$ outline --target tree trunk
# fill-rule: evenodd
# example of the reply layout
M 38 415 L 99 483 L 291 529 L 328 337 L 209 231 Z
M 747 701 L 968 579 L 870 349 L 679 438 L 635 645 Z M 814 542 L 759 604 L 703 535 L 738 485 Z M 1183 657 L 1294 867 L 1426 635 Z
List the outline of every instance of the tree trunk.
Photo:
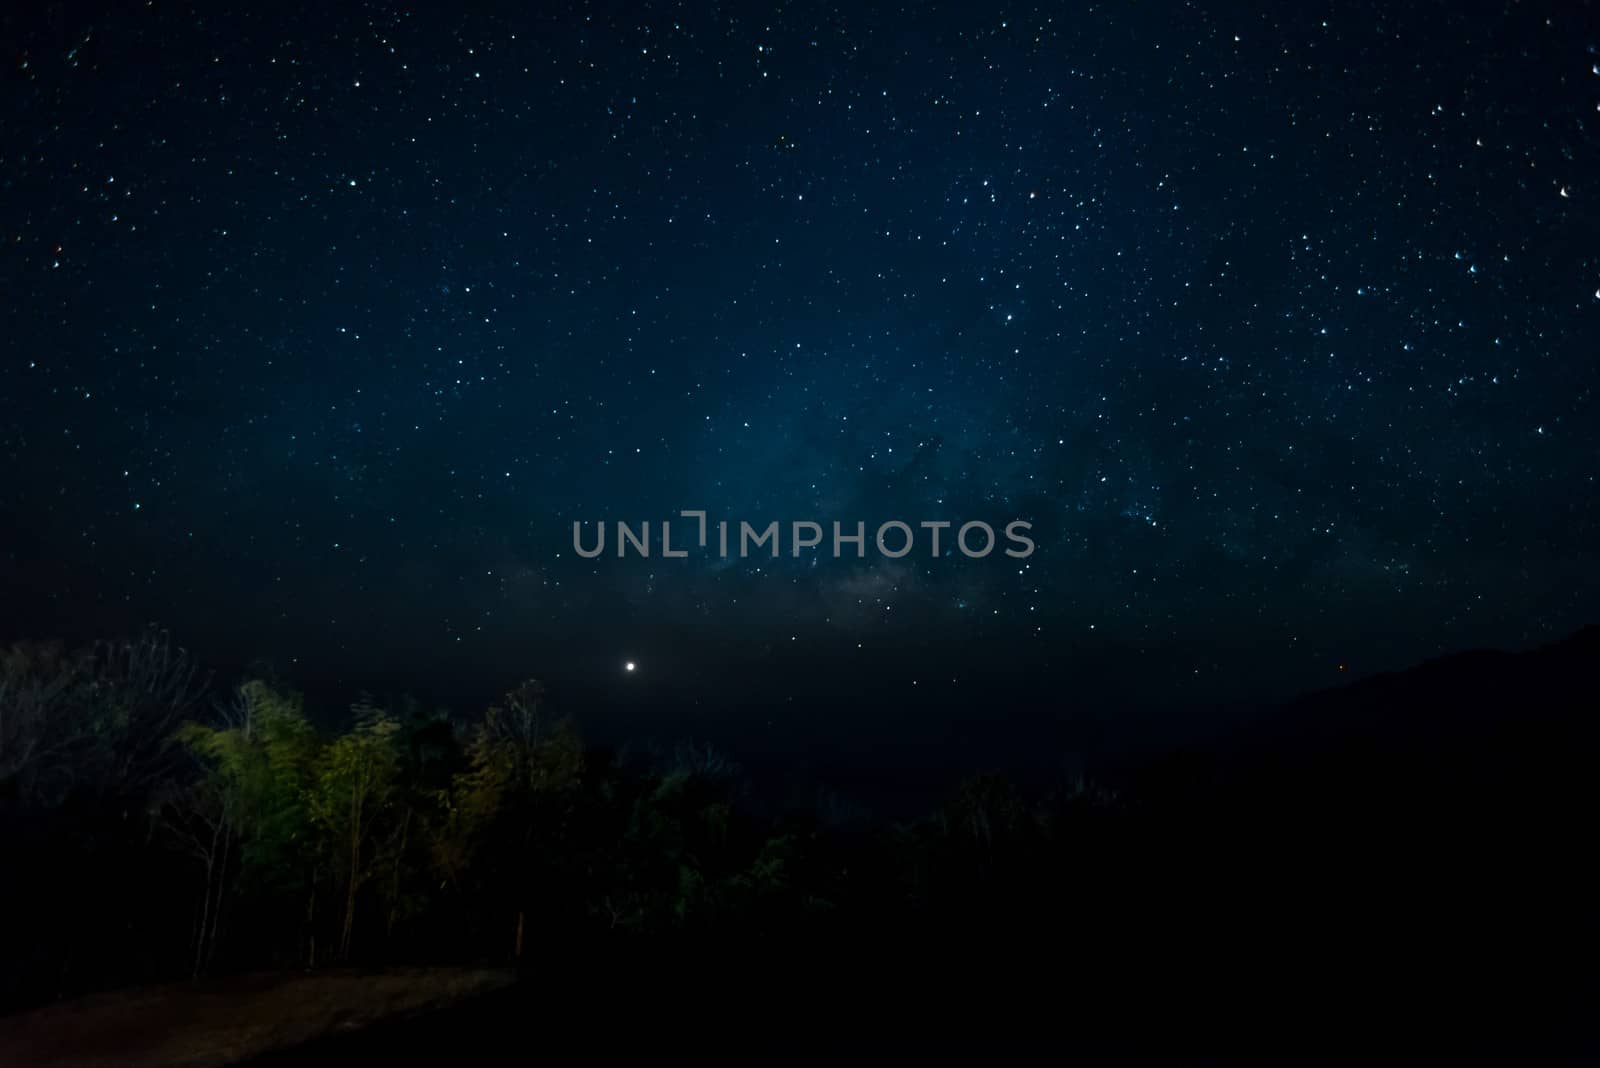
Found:
M 222 917 L 228 880 L 228 869 L 231 856 L 231 846 L 232 838 L 231 827 L 225 818 L 223 825 L 223 849 L 217 873 L 215 903 L 211 910 L 211 928 L 206 951 L 204 969 L 209 972 L 219 938 L 220 924 Z
M 395 854 L 393 868 L 389 914 L 386 930 L 386 936 L 391 938 L 396 921 L 399 904 L 401 869 L 408 841 L 409 825 L 412 810 L 407 806 L 403 819 L 399 847 Z
M 348 961 L 350 953 L 353 933 L 353 925 L 357 894 L 357 881 L 353 868 L 347 891 L 346 904 L 339 951 L 340 961 Z M 359 851 L 358 847 L 352 851 L 352 861 L 358 860 Z
M 212 895 L 212 861 L 208 856 L 205 868 L 205 882 L 198 926 L 195 937 L 195 954 L 191 978 L 197 979 L 201 976 L 204 952 L 207 936 L 209 913 Z
M 316 962 L 315 922 L 315 908 L 319 868 L 313 866 L 311 885 L 306 916 L 306 932 L 308 939 L 308 951 L 307 970 L 314 969 Z
M 204 852 L 205 877 L 199 923 L 196 935 L 194 960 L 191 978 L 198 979 L 204 971 L 207 958 L 207 947 L 213 935 L 214 925 L 212 917 L 214 895 L 220 899 L 213 887 L 218 880 L 216 873 L 219 845 L 226 831 L 226 820 L 219 818 L 213 829 L 210 845 Z
M 350 870 L 344 919 L 339 951 L 339 960 L 348 962 L 353 934 L 353 921 L 355 912 L 360 863 L 361 826 L 360 821 L 360 793 L 352 788 L 351 799 L 351 835 Z

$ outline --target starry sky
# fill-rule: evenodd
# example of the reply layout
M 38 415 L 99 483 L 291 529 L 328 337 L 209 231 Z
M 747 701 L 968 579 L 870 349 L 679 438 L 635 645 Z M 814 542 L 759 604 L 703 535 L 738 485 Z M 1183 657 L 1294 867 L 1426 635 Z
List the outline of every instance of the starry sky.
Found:
M 183 5 L 18 5 L 0 18 L 6 65 L 0 103 L 0 382 L 0 637 L 94 638 L 157 621 L 216 665 L 267 663 L 314 694 L 405 689 L 466 705 L 536 674 L 598 735 L 704 734 L 747 754 L 907 763 L 1042 754 L 1217 721 L 1220 711 L 1477 646 L 1533 646 L 1596 620 L 1600 233 L 1600 24 L 1593 4 L 903 4 Z M 1029 559 L 908 556 L 582 560 L 571 549 L 571 522 L 666 520 L 688 507 L 731 521 L 1029 520 L 1038 549 Z

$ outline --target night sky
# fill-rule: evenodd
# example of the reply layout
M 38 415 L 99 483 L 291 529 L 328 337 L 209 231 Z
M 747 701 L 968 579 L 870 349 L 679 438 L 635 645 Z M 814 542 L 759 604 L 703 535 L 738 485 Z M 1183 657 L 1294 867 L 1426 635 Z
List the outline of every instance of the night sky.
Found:
M 1468 648 L 1536 646 L 1598 619 L 1596 468 L 1600 455 L 1600 23 L 1592 4 L 1028 5 L 506 5 L 132 5 L 16 5 L 0 22 L 6 65 L 0 101 L 0 382 L 0 637 L 88 639 L 158 622 L 230 677 L 259 660 L 326 703 L 363 688 L 473 706 L 533 674 L 597 738 L 707 736 L 748 758 L 912 768 L 975 760 L 1058 762 L 1068 750 L 1205 726 L 1238 707 Z M 571 522 L 660 521 L 697 507 L 715 521 L 867 523 L 869 555 L 766 558 L 578 559 Z M 878 556 L 869 533 L 884 520 L 1031 521 L 1033 557 Z

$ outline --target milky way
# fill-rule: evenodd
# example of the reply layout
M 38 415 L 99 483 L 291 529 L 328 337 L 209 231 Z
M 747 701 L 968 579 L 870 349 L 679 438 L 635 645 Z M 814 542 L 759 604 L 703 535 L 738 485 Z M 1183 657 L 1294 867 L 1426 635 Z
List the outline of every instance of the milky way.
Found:
M 971 6 L 557 5 L 519 16 L 464 10 L 129 7 L 5 16 L 13 61 L 0 104 L 5 374 L 0 406 L 0 576 L 6 637 L 113 634 L 155 619 L 219 664 L 264 660 L 310 687 L 396 686 L 477 700 L 532 674 L 620 734 L 667 726 L 805 746 L 882 736 L 1025 746 L 1078 709 L 1234 702 L 1311 688 L 1473 645 L 1535 645 L 1595 619 L 1595 389 L 1600 341 L 1600 40 L 1588 5 L 1520 5 L 1470 20 L 1453 5 Z M 655 520 L 689 508 L 738 522 L 1030 521 L 1034 555 L 584 560 L 571 551 L 571 523 Z

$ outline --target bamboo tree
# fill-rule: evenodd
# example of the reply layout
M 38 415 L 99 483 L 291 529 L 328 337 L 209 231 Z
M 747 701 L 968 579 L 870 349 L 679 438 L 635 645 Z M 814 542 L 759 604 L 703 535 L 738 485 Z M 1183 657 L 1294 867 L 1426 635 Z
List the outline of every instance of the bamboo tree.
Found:
M 187 723 L 175 735 L 200 766 L 200 779 L 171 799 L 166 807 L 167 825 L 189 853 L 201 861 L 204 879 L 195 940 L 194 975 L 204 974 L 215 954 L 231 890 L 241 878 L 266 887 L 293 880 L 293 872 L 302 870 L 295 857 L 295 847 L 306 840 L 305 784 L 317 738 L 302 713 L 299 696 L 280 694 L 258 680 L 239 686 L 232 703 L 223 708 L 215 724 Z
M 384 858 L 377 846 L 384 823 L 392 813 L 398 781 L 398 723 L 383 710 L 364 700 L 353 707 L 356 723 L 351 731 L 332 740 L 323 750 L 317 762 L 311 799 L 312 815 L 324 835 L 344 882 L 344 907 L 337 952 L 340 960 L 348 960 L 351 951 L 359 891 L 383 865 Z

